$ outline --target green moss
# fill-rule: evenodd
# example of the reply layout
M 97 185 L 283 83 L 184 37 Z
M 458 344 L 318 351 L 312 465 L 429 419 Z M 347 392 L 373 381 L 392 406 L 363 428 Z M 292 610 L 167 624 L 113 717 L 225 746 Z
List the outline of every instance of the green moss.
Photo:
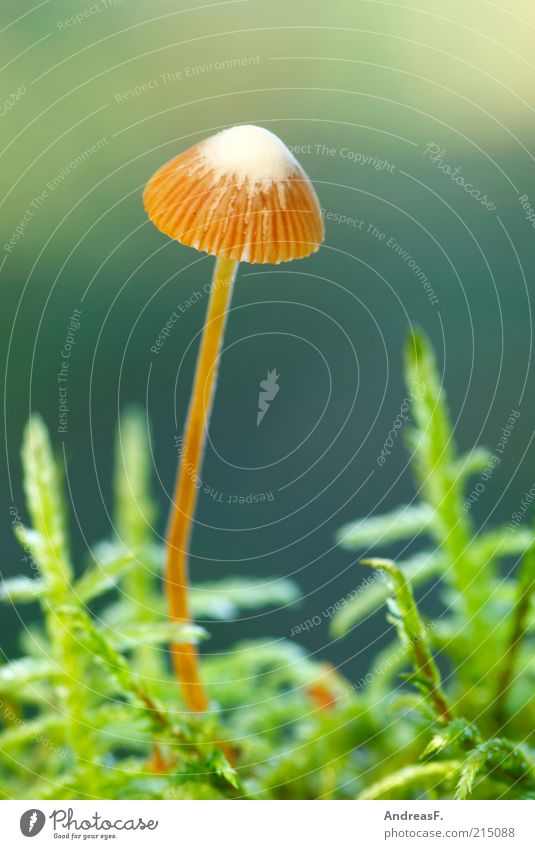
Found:
M 479 448 L 460 458 L 455 448 L 444 392 L 429 344 L 421 334 L 411 334 L 406 353 L 406 378 L 412 401 L 409 447 L 418 495 L 416 501 L 387 514 L 353 522 L 338 532 L 338 545 L 360 556 L 371 547 L 376 555 L 399 539 L 421 540 L 420 552 L 397 564 L 377 556 L 367 562 L 383 580 L 371 580 L 331 618 L 332 636 L 352 642 L 355 625 L 384 604 L 398 639 L 370 659 L 370 674 L 355 685 L 327 665 L 311 659 L 296 643 L 284 639 L 242 642 L 227 652 L 200 658 L 213 705 L 205 717 L 186 712 L 162 649 L 170 640 L 195 642 L 209 636 L 204 628 L 167 623 L 161 588 L 163 553 L 153 530 L 156 511 L 151 495 L 148 428 L 140 411 L 126 410 L 116 437 L 114 538 L 96 544 L 80 577 L 76 578 L 69 549 L 66 501 L 46 430 L 38 416 L 31 419 L 23 438 L 23 466 L 30 527 L 17 526 L 17 536 L 40 570 L 36 578 L 20 576 L 3 582 L 0 598 L 11 605 L 39 601 L 43 621 L 21 637 L 23 656 L 0 667 L 0 794 L 17 798 L 162 798 L 166 799 L 283 798 L 533 798 L 535 791 L 533 708 L 533 596 L 535 565 L 532 530 L 526 526 L 477 530 L 465 505 L 470 476 L 484 470 L 490 455 Z M 231 620 L 239 610 L 295 602 L 300 591 L 290 580 L 229 578 L 194 587 L 191 596 L 193 612 L 205 620 Z M 434 579 L 447 605 L 447 613 L 434 621 L 418 609 L 412 589 Z M 517 578 L 503 578 L 502 559 L 513 555 L 523 561 Z

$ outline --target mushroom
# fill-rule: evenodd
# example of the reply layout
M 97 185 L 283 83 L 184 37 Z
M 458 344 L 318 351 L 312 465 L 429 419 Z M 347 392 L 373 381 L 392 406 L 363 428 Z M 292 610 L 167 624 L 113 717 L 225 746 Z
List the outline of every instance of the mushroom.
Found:
M 247 125 L 232 127 L 202 141 L 161 167 L 148 181 L 144 194 L 144 205 L 149 217 L 160 231 L 181 243 L 217 256 L 185 430 L 167 536 L 165 582 L 171 620 L 190 623 L 188 592 L 188 550 L 198 491 L 195 483 L 200 476 L 205 438 L 214 396 L 217 368 L 238 262 L 276 264 L 309 255 L 320 247 L 324 234 L 323 222 L 317 196 L 309 179 L 290 151 L 277 136 L 262 127 Z M 171 648 L 174 668 L 187 706 L 191 711 L 204 712 L 209 704 L 199 673 L 197 652 L 195 645 L 174 643 Z

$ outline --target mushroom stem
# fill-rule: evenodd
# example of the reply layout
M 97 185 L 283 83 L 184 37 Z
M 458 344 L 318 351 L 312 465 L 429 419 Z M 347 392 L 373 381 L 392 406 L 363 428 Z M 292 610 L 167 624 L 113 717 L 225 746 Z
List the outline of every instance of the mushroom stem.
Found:
M 168 526 L 165 581 L 171 620 L 187 623 L 191 621 L 188 593 L 188 550 L 198 492 L 198 481 L 200 477 L 206 433 L 214 398 L 217 373 L 217 363 L 223 339 L 226 319 L 237 269 L 238 261 L 218 257 L 215 265 L 208 308 L 199 352 L 190 404 L 181 449 L 173 503 Z M 208 708 L 208 700 L 200 677 L 197 651 L 195 645 L 174 643 L 171 647 L 174 670 L 181 686 L 185 702 L 190 710 L 203 713 Z

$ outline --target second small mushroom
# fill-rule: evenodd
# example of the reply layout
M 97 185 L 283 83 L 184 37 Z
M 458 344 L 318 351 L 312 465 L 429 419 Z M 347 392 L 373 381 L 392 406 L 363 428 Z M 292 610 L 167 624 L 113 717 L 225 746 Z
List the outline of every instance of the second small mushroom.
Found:
M 309 179 L 290 151 L 277 136 L 262 127 L 245 125 L 229 128 L 199 143 L 161 167 L 148 182 L 144 194 L 144 204 L 149 217 L 159 230 L 177 241 L 217 257 L 186 423 L 167 535 L 165 583 L 171 619 L 185 623 L 191 622 L 188 587 L 188 551 L 198 492 L 195 482 L 200 476 L 205 438 L 213 402 L 217 368 L 238 262 L 275 264 L 307 256 L 318 249 L 324 238 L 323 222 L 317 196 Z M 196 647 L 191 644 L 173 644 L 172 649 L 173 665 L 189 710 L 200 712 L 207 710 L 208 700 L 200 675 Z

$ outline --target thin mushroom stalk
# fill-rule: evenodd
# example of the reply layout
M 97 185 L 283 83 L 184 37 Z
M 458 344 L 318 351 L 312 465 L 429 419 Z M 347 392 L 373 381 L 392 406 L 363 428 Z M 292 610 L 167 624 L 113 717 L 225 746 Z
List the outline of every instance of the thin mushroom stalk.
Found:
M 222 345 L 227 314 L 238 264 L 235 260 L 218 258 L 215 266 L 206 321 L 199 352 L 189 410 L 182 443 L 174 497 L 174 508 L 171 512 L 167 537 L 165 581 L 166 581 L 170 616 L 174 621 L 191 622 L 188 594 L 188 560 L 187 555 L 198 493 L 196 482 L 200 477 L 206 432 L 213 404 L 217 374 L 217 363 Z M 177 678 L 181 682 L 186 703 L 192 711 L 202 712 L 208 708 L 208 700 L 199 675 L 197 650 L 195 644 L 172 644 L 173 662 Z
M 157 171 L 149 181 L 144 194 L 145 207 L 150 218 L 160 231 L 180 242 L 217 257 L 186 423 L 167 535 L 165 582 L 170 619 L 184 623 L 190 623 L 188 556 L 198 493 L 195 483 L 201 476 L 205 438 L 215 393 L 217 370 L 238 262 L 278 263 L 304 257 L 316 251 L 323 240 L 323 222 L 317 196 L 306 174 L 285 145 L 271 132 L 256 126 L 238 126 L 223 131 L 203 141 L 173 159 Z M 187 707 L 192 711 L 205 712 L 209 702 L 200 674 L 197 650 L 193 644 L 173 644 L 172 648 L 173 664 Z

